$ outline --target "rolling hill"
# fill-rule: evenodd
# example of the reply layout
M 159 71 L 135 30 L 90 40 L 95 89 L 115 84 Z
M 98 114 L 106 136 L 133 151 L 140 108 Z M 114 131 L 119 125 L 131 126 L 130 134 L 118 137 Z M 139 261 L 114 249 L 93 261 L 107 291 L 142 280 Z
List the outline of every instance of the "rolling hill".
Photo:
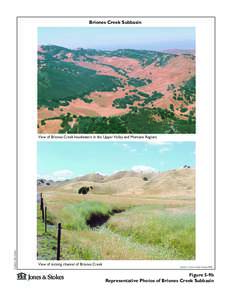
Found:
M 69 192 L 77 194 L 79 189 L 83 186 L 91 186 L 94 188 L 87 194 L 92 196 L 97 195 L 104 195 L 123 196 L 127 195 L 134 196 L 141 195 L 160 196 L 164 197 L 168 196 L 180 196 L 190 198 L 194 198 L 195 190 L 195 170 L 190 168 L 188 169 L 183 168 L 183 169 L 172 170 L 160 173 L 151 172 L 147 173 L 131 171 L 121 171 L 109 176 L 95 173 L 75 178 L 71 180 L 56 182 L 50 185 L 45 186 L 37 185 L 42 190 L 53 190 L 61 192 Z

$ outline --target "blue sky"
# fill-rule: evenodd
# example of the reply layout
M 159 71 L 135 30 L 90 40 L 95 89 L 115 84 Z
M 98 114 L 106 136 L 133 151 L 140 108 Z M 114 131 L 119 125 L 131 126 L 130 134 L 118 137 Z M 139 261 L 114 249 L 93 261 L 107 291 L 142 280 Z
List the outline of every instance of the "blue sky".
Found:
M 68 142 L 53 142 L 38 142 L 38 177 L 57 180 L 62 180 L 92 173 L 101 173 L 109 175 L 117 171 L 124 170 L 146 170 L 163 171 L 182 167 L 186 164 L 191 166 L 195 166 L 195 142 L 162 142 L 158 143 L 152 142 Z
M 195 27 L 40 27 L 38 30 L 38 44 L 41 45 L 53 44 L 70 48 L 90 48 L 106 50 L 110 50 L 126 48 L 139 49 L 154 50 L 175 49 L 173 48 L 182 49 L 195 49 Z

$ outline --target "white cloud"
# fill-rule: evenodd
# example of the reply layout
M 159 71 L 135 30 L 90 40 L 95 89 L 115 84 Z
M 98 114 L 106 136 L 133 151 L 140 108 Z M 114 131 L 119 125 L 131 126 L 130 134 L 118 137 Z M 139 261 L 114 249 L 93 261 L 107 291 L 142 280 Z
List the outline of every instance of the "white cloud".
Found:
M 99 171 L 95 172 L 95 173 L 102 176 L 106 176 L 106 174 Z
M 70 170 L 66 169 L 62 170 L 55 171 L 50 174 L 40 175 L 42 174 L 38 175 L 38 178 L 42 178 L 48 180 L 60 181 L 73 178 L 74 177 L 74 173 Z
M 112 175 L 117 173 L 123 170 L 116 170 L 112 172 Z
M 136 172 L 140 173 L 138 172 L 144 173 L 148 173 L 157 172 L 157 170 L 149 166 L 141 165 L 136 165 L 138 166 L 133 166 L 132 169 L 132 171 Z

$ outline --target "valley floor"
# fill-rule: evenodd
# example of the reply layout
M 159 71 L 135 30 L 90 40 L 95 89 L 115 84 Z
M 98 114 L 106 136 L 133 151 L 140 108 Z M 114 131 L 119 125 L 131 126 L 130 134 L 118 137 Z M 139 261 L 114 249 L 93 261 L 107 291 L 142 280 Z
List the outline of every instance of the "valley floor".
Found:
M 61 260 L 138 260 L 142 259 L 147 260 L 193 260 L 195 257 L 195 202 L 193 198 L 177 197 L 161 197 L 149 195 L 136 195 L 132 196 L 122 195 L 117 196 L 101 195 L 79 195 L 75 193 L 53 190 L 43 191 L 43 195 L 48 211 L 48 220 L 49 224 L 47 233 L 44 233 L 44 225 L 41 219 L 41 212 L 38 207 L 37 231 L 38 249 L 38 260 L 49 260 L 56 259 L 56 224 L 62 222 L 61 255 Z M 91 223 L 91 219 L 95 218 L 95 222 Z M 91 224 L 97 227 L 90 227 Z

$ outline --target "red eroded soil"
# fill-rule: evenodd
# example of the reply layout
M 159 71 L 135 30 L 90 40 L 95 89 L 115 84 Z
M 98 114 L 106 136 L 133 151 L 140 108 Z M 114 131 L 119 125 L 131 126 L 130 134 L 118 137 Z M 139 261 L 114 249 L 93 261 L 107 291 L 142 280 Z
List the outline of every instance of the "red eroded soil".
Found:
M 112 65 L 118 68 L 124 69 L 127 72 L 129 72 L 138 68 L 141 68 L 141 66 L 138 60 L 130 58 L 122 57 L 116 57 L 97 56 L 93 56 L 93 58 L 97 60 L 100 63 Z
M 38 55 L 38 60 L 44 60 L 44 56 L 42 55 Z
M 58 132 L 60 129 L 60 125 L 62 121 L 63 120 L 59 120 L 57 119 L 55 120 L 48 120 L 46 121 L 46 125 L 40 125 L 40 127 L 38 129 L 38 133 L 46 133 L 44 134 L 54 133 Z
M 73 54 L 71 53 L 67 53 L 66 56 L 68 58 L 63 59 L 63 61 L 68 62 L 74 62 L 72 63 L 76 62 L 73 60 Z
M 57 117 L 61 115 L 63 112 L 59 109 L 61 108 L 57 108 L 52 111 L 47 108 L 41 107 L 43 108 L 38 109 L 38 120 L 39 122 L 44 119 L 53 117 Z
M 152 80 L 152 83 L 139 89 L 145 92 L 151 92 L 155 90 L 164 93 L 162 94 L 167 94 L 167 88 L 171 83 L 177 86 L 190 79 L 195 73 L 195 62 L 191 58 L 181 55 L 174 58 L 170 59 L 169 63 L 163 67 L 159 67 L 152 65 L 154 64 L 148 66 L 144 68 L 140 68 L 136 70 L 129 73 L 129 75 L 133 77 L 137 77 L 148 78 Z
M 96 97 L 96 101 L 95 101 L 91 103 L 86 103 L 80 99 L 77 98 L 70 102 L 71 103 L 67 106 L 60 106 L 59 108 L 55 108 L 53 111 L 49 110 L 46 108 L 40 108 L 38 112 L 38 121 L 40 121 L 47 118 L 56 117 L 60 116 L 62 114 L 67 114 L 65 113 L 69 112 L 72 114 L 80 115 L 85 116 L 105 116 L 107 117 L 115 115 L 119 115 L 127 113 L 130 109 L 118 109 L 112 106 L 112 95 L 107 95 L 108 93 L 110 94 L 111 92 L 94 92 L 97 94 Z M 108 100 L 111 102 L 111 106 L 110 104 L 106 105 L 106 104 Z M 90 94 L 90 97 L 92 97 L 92 94 Z M 104 104 L 105 101 L 105 106 Z
M 110 67 L 97 64 L 98 63 L 87 62 L 81 61 L 75 64 L 78 64 L 80 66 L 95 70 L 96 70 L 98 74 L 102 75 L 113 76 L 119 78 L 123 78 L 125 77 L 119 74 Z
M 71 62 L 77 65 L 87 68 L 97 71 L 98 74 L 103 75 L 112 76 L 123 79 L 123 78 L 126 78 L 115 71 L 109 66 L 105 66 L 100 63 L 102 63 L 101 61 L 97 62 L 88 62 L 83 60 L 82 61 L 80 56 L 80 60 L 81 61 L 75 61 L 73 58 L 72 53 L 68 53 L 66 56 L 68 57 L 62 60 L 66 62 Z
M 122 98 L 126 96 L 126 94 L 132 94 L 134 93 L 128 92 L 135 87 L 130 86 L 126 86 L 125 88 L 118 88 L 118 90 L 117 91 L 105 92 L 91 92 L 93 93 L 89 94 L 89 98 L 94 99 L 94 103 L 95 102 L 101 107 L 113 106 L 112 105 L 114 100 L 118 98 Z M 121 110 L 123 114 L 123 111 L 125 111 L 125 109 Z
M 38 48 L 38 52 L 41 52 L 45 53 L 46 52 L 40 45 Z
M 130 77 L 134 77 L 150 79 L 152 80 L 152 83 L 142 87 L 137 88 L 137 89 L 146 93 L 150 94 L 154 91 L 158 91 L 164 94 L 162 98 L 154 102 L 153 106 L 168 109 L 171 103 L 173 103 L 174 107 L 178 107 L 182 101 L 178 101 L 174 103 L 172 98 L 173 96 L 172 91 L 166 90 L 171 83 L 177 86 L 181 85 L 185 81 L 189 80 L 195 73 L 195 61 L 191 59 L 193 58 L 182 55 L 178 56 L 173 58 L 169 61 L 167 65 L 160 67 L 156 66 L 153 64 L 146 66 L 148 67 L 143 68 L 137 60 L 128 58 L 113 57 L 95 56 L 94 57 L 99 63 L 108 64 L 126 70 L 129 76 Z M 124 94 L 122 93 L 117 95 L 112 92 L 110 97 L 107 98 L 108 104 L 109 106 L 115 98 L 125 97 L 125 93 L 131 94 L 128 90 L 136 88 L 132 86 L 126 86 L 125 88 L 126 90 Z M 103 66 L 95 64 L 95 68 L 98 72 L 102 70 L 105 74 L 106 69 L 103 71 Z M 94 100 L 96 95 L 93 94 L 91 96 Z M 179 115 L 179 111 L 174 110 L 176 114 Z M 151 107 L 152 104 L 148 104 L 147 107 Z M 137 102 L 133 104 L 135 105 L 139 104 Z M 112 74 L 113 76 L 113 72 L 107 74 Z

